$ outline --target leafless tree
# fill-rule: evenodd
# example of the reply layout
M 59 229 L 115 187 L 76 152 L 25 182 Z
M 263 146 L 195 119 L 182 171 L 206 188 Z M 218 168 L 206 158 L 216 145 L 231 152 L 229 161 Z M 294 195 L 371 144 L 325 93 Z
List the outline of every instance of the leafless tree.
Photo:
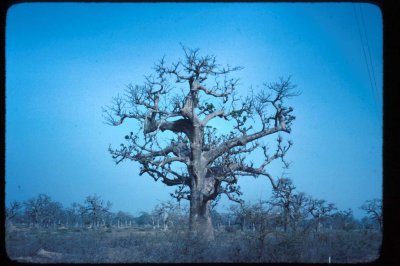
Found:
M 284 232 L 288 232 L 288 226 L 290 226 L 293 233 L 295 233 L 297 230 L 301 221 L 304 221 L 308 215 L 308 211 L 307 209 L 309 198 L 305 193 L 296 191 L 296 188 L 293 183 L 292 179 L 283 177 L 278 180 L 277 185 L 274 189 L 269 202 L 270 204 L 279 208 L 281 215 L 280 222 L 283 226 Z
M 239 205 L 232 205 L 230 206 L 230 210 L 232 214 L 236 224 L 239 224 L 241 232 L 242 231 L 243 231 L 248 227 L 250 223 L 250 219 L 252 212 L 252 206 L 249 204 L 243 203 Z
M 366 212 L 368 216 L 379 224 L 379 227 L 382 232 L 383 221 L 382 210 L 382 200 L 380 199 L 374 199 L 372 200 L 367 200 L 360 208 Z
M 62 209 L 61 203 L 57 202 L 53 202 L 49 196 L 45 194 L 40 194 L 35 198 L 31 198 L 24 202 L 25 208 L 25 214 L 34 225 L 39 226 L 43 226 L 47 227 L 56 222 Z
M 92 196 L 87 196 L 83 205 L 80 205 L 80 213 L 82 217 L 83 220 L 92 228 L 99 227 L 105 214 L 108 213 L 111 207 L 111 202 L 108 201 L 106 202 L 103 201 L 100 196 L 94 195 Z
M 281 221 L 283 225 L 284 232 L 287 232 L 288 227 L 290 223 L 290 221 L 292 210 L 292 206 L 295 194 L 295 190 L 296 188 L 290 178 L 285 178 L 283 177 L 278 180 L 277 184 L 274 188 L 269 202 L 274 206 L 281 208 Z
M 14 218 L 18 215 L 22 207 L 22 205 L 21 203 L 17 201 L 14 201 L 10 203 L 9 207 L 6 208 L 6 219 L 7 223 L 11 223 Z
M 78 203 L 74 202 L 75 203 L 72 203 L 70 207 L 65 209 L 65 224 L 68 228 L 68 226 L 73 226 L 78 227 L 80 222 L 81 222 L 80 205 Z
M 259 200 L 259 201 L 252 205 L 247 212 L 249 215 L 248 220 L 251 225 L 252 231 L 255 232 L 258 238 L 261 242 L 264 242 L 266 236 L 272 232 L 276 229 L 275 227 L 278 214 L 277 208 L 266 201 Z
M 321 225 L 321 222 L 325 219 L 329 217 L 336 208 L 334 204 L 330 203 L 328 203 L 324 200 L 321 200 L 310 198 L 308 199 L 307 210 L 311 215 L 314 219 L 316 227 L 315 228 L 316 232 L 318 232 Z
M 300 222 L 305 220 L 307 218 L 308 214 L 307 208 L 308 198 L 306 194 L 302 192 L 300 192 L 293 195 L 291 203 L 291 213 L 290 218 L 293 231 L 296 232 L 298 228 Z M 306 227 L 305 230 L 307 229 Z
M 126 143 L 117 148 L 108 148 L 117 164 L 125 160 L 137 161 L 141 166 L 140 175 L 147 174 L 155 180 L 161 180 L 165 185 L 177 187 L 172 196 L 179 200 L 185 199 L 190 201 L 189 227 L 193 236 L 198 235 L 208 239 L 214 238 L 210 212 L 212 202 L 218 195 L 223 194 L 233 201 L 240 202 L 241 191 L 237 183 L 239 176 L 264 176 L 276 187 L 274 178 L 267 170 L 267 166 L 276 159 L 281 159 L 286 168 L 290 165 L 284 159 L 287 152 L 292 145 L 290 141 L 286 142 L 279 133 L 290 133 L 292 123 L 295 118 L 292 114 L 293 108 L 285 105 L 285 100 L 299 94 L 289 78 L 273 83 L 265 83 L 263 90 L 257 93 L 252 92 L 245 98 L 239 96 L 236 90 L 240 80 L 232 77 L 233 72 L 239 71 L 242 67 L 222 66 L 216 63 L 216 56 L 201 56 L 198 49 L 183 48 L 184 58 L 168 65 L 163 57 L 154 67 L 155 73 L 145 77 L 144 85 L 128 85 L 125 95 L 114 97 L 112 105 L 103 109 L 106 122 L 116 127 L 129 119 L 136 120 L 140 127 L 138 133 L 131 132 L 125 136 Z M 246 159 L 246 155 L 256 150 L 261 149 L 265 157 L 258 165 Z M 272 152 L 260 140 L 265 137 L 274 134 L 278 135 L 275 148 Z M 231 127 L 231 131 L 225 134 L 212 127 L 213 120 Z
M 6 218 L 10 220 L 15 217 L 18 213 L 22 206 L 22 204 L 21 203 L 17 201 L 14 201 L 10 203 L 9 207 L 6 208 Z
M 36 226 L 39 226 L 39 222 L 41 211 L 42 213 L 43 206 L 45 206 L 47 201 L 48 201 L 48 196 L 43 194 L 40 194 L 37 199 L 33 198 L 27 199 L 29 200 L 24 201 L 25 209 L 25 213 L 26 217 L 28 217 L 30 223 L 31 223 Z
M 115 221 L 114 223 L 119 227 L 130 227 L 132 226 L 132 222 L 134 219 L 134 217 L 130 214 L 127 212 L 119 211 L 114 215 L 113 220 Z M 106 215 L 103 215 L 102 219 L 102 223 L 109 226 L 109 217 L 106 217 Z M 107 213 L 109 213 L 108 211 Z
M 184 212 L 186 211 L 179 205 L 170 201 L 166 201 L 156 205 L 153 210 L 152 213 L 153 223 L 153 227 L 154 227 L 156 223 L 158 228 L 159 228 L 161 223 L 163 230 L 167 230 L 170 226 L 175 226 L 182 228 L 184 227 L 184 223 L 181 222 L 181 218 L 185 216 Z
M 354 218 L 352 209 L 348 208 L 350 209 L 344 210 L 340 210 L 332 214 L 331 217 L 334 224 L 337 229 L 348 231 L 355 228 L 356 226 L 355 220 Z

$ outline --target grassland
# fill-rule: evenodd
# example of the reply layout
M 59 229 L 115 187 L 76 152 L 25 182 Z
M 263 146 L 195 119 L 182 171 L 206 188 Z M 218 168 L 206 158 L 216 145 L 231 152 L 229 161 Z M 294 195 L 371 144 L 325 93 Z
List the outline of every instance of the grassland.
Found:
M 47 229 L 15 227 L 6 231 L 6 251 L 11 260 L 23 262 L 46 263 L 100 263 L 137 262 L 142 263 L 151 262 L 155 263 L 198 262 L 318 262 L 326 263 L 330 257 L 332 263 L 344 263 L 367 262 L 373 261 L 379 257 L 379 250 L 381 242 L 381 234 L 377 231 L 369 230 L 337 231 L 333 230 L 316 233 L 295 233 L 272 232 L 262 235 L 257 232 L 219 229 L 216 233 L 215 241 L 205 242 L 189 238 L 184 230 L 171 229 L 167 230 L 155 230 L 151 228 L 104 228 L 95 230 L 78 228 L 55 228 Z

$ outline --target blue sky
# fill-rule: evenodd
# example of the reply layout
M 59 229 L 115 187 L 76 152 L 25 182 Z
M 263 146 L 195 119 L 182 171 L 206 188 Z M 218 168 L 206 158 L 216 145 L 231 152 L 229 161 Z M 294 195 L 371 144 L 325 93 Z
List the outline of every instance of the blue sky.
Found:
M 82 202 L 86 196 L 95 193 L 112 202 L 114 210 L 125 210 L 136 214 L 142 210 L 148 211 L 156 204 L 169 198 L 170 188 L 145 176 L 138 177 L 138 165 L 131 161 L 116 166 L 107 150 L 109 145 L 119 145 L 135 123 L 120 127 L 112 127 L 105 124 L 102 116 L 101 107 L 109 104 L 112 97 L 123 92 L 126 84 L 142 84 L 144 75 L 151 74 L 153 63 L 165 55 L 167 62 L 173 62 L 183 55 L 179 44 L 200 49 L 201 54 L 215 54 L 220 64 L 240 65 L 245 68 L 236 74 L 241 80 L 240 93 L 246 94 L 250 86 L 259 91 L 264 82 L 271 82 L 290 75 L 303 94 L 289 102 L 295 109 L 296 120 L 289 138 L 295 142 L 287 157 L 293 162 L 288 172 L 298 190 L 334 203 L 341 209 L 352 208 L 357 217 L 362 214 L 358 208 L 365 200 L 382 197 L 382 20 L 379 8 L 373 5 L 344 3 L 334 4 L 221 3 L 183 4 L 98 4 L 37 3 L 13 5 L 7 12 L 6 34 L 6 203 L 45 193 L 67 206 L 73 202 Z M 240 183 L 244 193 L 243 199 L 252 201 L 269 198 L 271 186 L 264 178 L 252 179 L 245 176 Z M 274 175 L 280 175 L 282 169 L 276 164 L 271 170 Z M 224 199 L 220 204 L 221 211 L 230 204 Z M 368 66 L 374 75 L 369 77 Z

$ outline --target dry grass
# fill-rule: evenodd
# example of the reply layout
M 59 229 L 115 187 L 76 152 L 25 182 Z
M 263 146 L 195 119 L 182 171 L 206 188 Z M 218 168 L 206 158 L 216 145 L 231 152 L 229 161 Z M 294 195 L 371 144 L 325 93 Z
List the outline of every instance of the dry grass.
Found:
M 146 262 L 272 262 L 327 262 L 329 255 L 334 263 L 359 262 L 367 262 L 378 258 L 381 239 L 379 232 L 373 231 L 367 233 L 363 231 L 331 231 L 319 234 L 295 235 L 271 233 L 263 239 L 256 232 L 220 231 L 216 232 L 216 241 L 204 243 L 197 240 L 188 238 L 185 232 L 176 230 L 160 231 L 137 229 L 107 229 L 95 230 L 75 229 L 49 230 L 39 229 L 16 228 L 6 233 L 6 248 L 8 256 L 14 260 L 28 262 L 50 263 L 55 262 L 78 263 Z M 42 248 L 42 255 L 38 254 Z

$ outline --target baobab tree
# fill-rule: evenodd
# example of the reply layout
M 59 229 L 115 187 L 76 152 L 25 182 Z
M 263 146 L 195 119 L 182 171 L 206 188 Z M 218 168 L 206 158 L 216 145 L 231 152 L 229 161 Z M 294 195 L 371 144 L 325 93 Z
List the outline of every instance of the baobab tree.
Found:
M 86 197 L 84 204 L 79 206 L 79 210 L 83 221 L 90 225 L 91 228 L 97 228 L 100 226 L 100 222 L 102 222 L 105 216 L 105 214 L 109 213 L 112 204 L 108 200 L 106 203 L 102 200 L 100 196 L 99 196 L 95 195 Z
M 372 200 L 367 200 L 360 208 L 366 212 L 370 218 L 377 222 L 379 224 L 379 228 L 382 232 L 383 223 L 382 208 L 382 200 L 380 199 L 374 199 Z
M 284 232 L 287 232 L 288 226 L 290 223 L 290 219 L 292 215 L 292 207 L 296 188 L 290 178 L 283 178 L 278 179 L 277 185 L 274 188 L 269 203 L 274 206 L 280 208 L 282 212 L 282 221 Z
M 291 212 L 291 220 L 293 232 L 296 232 L 300 223 L 305 220 L 308 215 L 307 209 L 308 199 L 307 195 L 303 192 L 299 192 L 293 195 L 291 205 L 292 205 Z M 304 233 L 307 229 L 307 227 L 302 229 Z
M 200 236 L 213 239 L 213 230 L 210 212 L 212 201 L 222 194 L 234 201 L 240 202 L 241 191 L 237 184 L 239 176 L 266 176 L 273 186 L 276 186 L 274 178 L 266 169 L 271 162 L 279 158 L 287 168 L 289 164 L 284 158 L 293 142 L 283 140 L 281 133 L 290 133 L 292 123 L 295 118 L 292 114 L 293 108 L 285 105 L 285 100 L 299 94 L 289 78 L 273 83 L 265 83 L 263 89 L 256 93 L 251 91 L 247 97 L 239 97 L 237 89 L 240 80 L 231 76 L 233 72 L 240 71 L 241 67 L 222 66 L 216 63 L 216 56 L 200 56 L 199 50 L 183 47 L 184 58 L 168 65 L 163 57 L 154 66 L 155 73 L 145 77 L 144 85 L 128 85 L 124 95 L 113 98 L 112 104 L 103 109 L 106 122 L 114 127 L 120 125 L 129 119 L 137 120 L 140 132 L 131 132 L 125 136 L 126 143 L 117 148 L 108 148 L 117 164 L 125 160 L 131 160 L 140 163 L 140 175 L 147 174 L 156 181 L 160 180 L 168 186 L 177 186 L 172 196 L 178 200 L 185 199 L 190 201 L 189 227 L 193 236 Z M 261 150 L 265 158 L 258 164 L 246 159 L 246 155 L 257 149 Z M 276 148 L 272 153 L 260 139 L 277 134 Z M 213 126 L 216 122 L 223 123 L 232 129 L 227 133 L 219 131 Z
M 50 196 L 44 194 L 40 194 L 35 198 L 31 198 L 23 203 L 25 207 L 24 210 L 26 217 L 28 217 L 30 223 L 31 223 L 35 226 L 40 226 L 49 227 L 52 223 L 54 224 L 59 217 L 62 209 L 62 204 L 51 200 Z
M 21 208 L 22 208 L 22 204 L 21 203 L 17 201 L 14 201 L 10 203 L 9 207 L 6 207 L 6 219 L 7 225 L 8 225 L 12 224 L 12 220 L 16 218 L 17 217 L 19 213 Z
M 333 211 L 337 210 L 336 209 L 335 205 L 332 203 L 328 203 L 324 200 L 320 199 L 314 199 L 310 197 L 309 197 L 307 205 L 307 210 L 311 215 L 314 218 L 316 227 L 315 226 L 315 231 L 318 232 L 320 228 L 321 224 L 321 222 L 331 216 Z

